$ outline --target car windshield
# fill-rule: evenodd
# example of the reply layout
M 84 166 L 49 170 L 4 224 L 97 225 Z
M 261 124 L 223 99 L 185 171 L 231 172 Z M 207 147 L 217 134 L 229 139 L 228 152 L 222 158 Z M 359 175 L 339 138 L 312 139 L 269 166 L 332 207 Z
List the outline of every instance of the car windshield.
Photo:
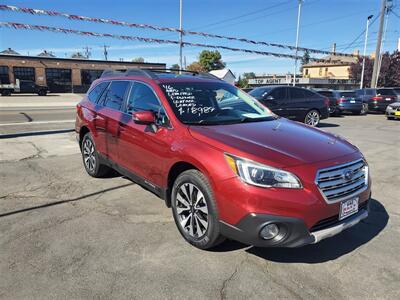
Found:
M 226 83 L 206 82 L 197 83 L 193 82 L 180 83 L 166 83 L 160 84 L 174 112 L 180 121 L 186 124 L 197 125 L 210 125 L 231 124 L 249 122 L 255 122 L 271 120 L 277 118 L 273 113 L 253 98 L 239 89 Z

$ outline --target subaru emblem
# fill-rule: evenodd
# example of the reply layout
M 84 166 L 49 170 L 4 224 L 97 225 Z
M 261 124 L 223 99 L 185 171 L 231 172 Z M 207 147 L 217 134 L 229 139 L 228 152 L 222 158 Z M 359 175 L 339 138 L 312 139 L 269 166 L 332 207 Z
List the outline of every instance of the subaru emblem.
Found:
M 343 173 L 343 178 L 347 180 L 351 180 L 353 177 L 353 171 L 349 169 L 347 171 L 346 169 Z

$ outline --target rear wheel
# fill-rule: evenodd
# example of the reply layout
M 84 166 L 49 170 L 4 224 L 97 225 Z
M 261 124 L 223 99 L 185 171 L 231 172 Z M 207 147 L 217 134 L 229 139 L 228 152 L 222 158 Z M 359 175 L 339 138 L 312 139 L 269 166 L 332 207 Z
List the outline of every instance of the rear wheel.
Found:
M 11 95 L 11 91 L 7 90 L 5 90 L 1 92 L 1 95 L 4 96 L 10 96 Z
M 85 134 L 82 140 L 81 150 L 84 166 L 86 171 L 90 176 L 98 178 L 99 177 L 104 177 L 112 171 L 108 166 L 101 164 L 98 152 L 96 150 L 94 141 L 90 132 Z
M 310 126 L 314 127 L 318 125 L 320 121 L 320 115 L 318 111 L 313 109 L 314 110 L 310 110 L 306 115 L 304 121 L 304 123 Z
M 220 235 L 218 214 L 216 205 L 211 187 L 207 179 L 202 173 L 197 170 L 188 170 L 179 175 L 173 186 L 171 198 L 171 203 L 174 219 L 179 231 L 186 241 L 198 248 L 203 249 L 212 248 L 220 243 L 225 239 Z
M 39 96 L 46 96 L 47 95 L 47 91 L 45 90 L 39 90 L 38 93 Z

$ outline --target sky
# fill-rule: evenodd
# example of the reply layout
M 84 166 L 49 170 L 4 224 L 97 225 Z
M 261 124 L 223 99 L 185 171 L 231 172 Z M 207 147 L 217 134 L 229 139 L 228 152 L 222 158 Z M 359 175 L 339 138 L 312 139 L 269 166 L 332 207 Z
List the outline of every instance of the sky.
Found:
M 298 0 L 183 0 L 183 29 L 198 31 L 290 45 L 295 45 Z M 102 45 L 109 45 L 109 59 L 129 61 L 136 57 L 143 57 L 146 62 L 158 62 L 165 63 L 169 66 L 179 61 L 179 49 L 177 45 L 154 44 L 105 38 L 88 37 L 47 32 L 19 30 L 0 27 L 0 49 L 11 48 L 24 55 L 36 55 L 44 50 L 51 51 L 58 57 L 70 57 L 72 53 L 83 50 L 86 46 L 91 48 L 91 59 L 104 59 Z M 302 7 L 299 46 L 325 50 L 331 50 L 333 42 L 337 44 L 337 51 L 352 53 L 356 49 L 363 50 L 364 37 L 361 33 L 365 28 L 367 16 L 371 15 L 378 16 L 381 0 L 304 0 Z M 0 0 L 0 4 L 50 10 L 84 16 L 104 18 L 167 27 L 179 27 L 179 0 L 116 0 L 112 1 L 100 0 L 60 0 L 56 1 L 34 0 Z M 0 10 L 0 21 L 42 25 L 96 32 L 178 40 L 178 33 L 164 32 L 70 20 L 57 17 L 31 15 Z M 254 72 L 258 74 L 285 74 L 293 71 L 294 60 L 220 50 L 223 60 L 236 75 L 246 72 Z M 393 0 L 393 13 L 389 14 L 384 49 L 391 52 L 397 48 L 397 42 L 400 35 L 400 0 Z M 195 36 L 185 36 L 184 41 L 203 43 L 272 52 L 294 54 L 293 51 L 276 48 Z M 370 26 L 367 54 L 375 50 L 379 19 Z M 186 46 L 183 51 L 187 64 L 196 60 L 202 48 Z M 351 44 L 359 35 L 360 38 Z

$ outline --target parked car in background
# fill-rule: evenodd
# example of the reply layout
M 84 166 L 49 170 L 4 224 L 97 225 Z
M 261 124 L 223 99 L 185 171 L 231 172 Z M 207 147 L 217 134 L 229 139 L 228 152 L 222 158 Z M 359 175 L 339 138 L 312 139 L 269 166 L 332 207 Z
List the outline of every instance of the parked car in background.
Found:
M 332 115 L 337 115 L 341 113 L 337 111 L 337 103 L 336 99 L 333 94 L 333 91 L 329 89 L 312 89 L 316 92 L 325 97 L 329 99 L 329 114 Z
M 318 93 L 329 98 L 330 100 L 330 105 L 331 111 L 329 112 L 333 115 L 339 115 L 345 112 L 349 112 L 355 114 L 366 114 L 368 107 L 367 103 L 364 103 L 361 98 L 357 98 L 355 91 L 349 90 L 322 90 L 317 92 Z M 334 102 L 335 104 L 331 103 Z
M 50 89 L 46 86 L 37 85 L 34 81 L 26 80 L 20 80 L 20 86 L 19 90 L 15 90 L 13 93 L 32 93 L 37 94 L 40 96 L 46 96 L 49 90 Z
M 391 120 L 394 119 L 400 119 L 400 101 L 387 105 L 386 112 L 385 112 L 387 119 Z
M 177 228 L 185 240 L 196 247 L 203 249 L 211 248 L 222 242 L 225 237 L 251 245 L 267 247 L 297 247 L 318 242 L 335 235 L 368 217 L 371 187 L 368 164 L 358 148 L 338 136 L 276 116 L 252 97 L 232 85 L 204 74 L 189 75 L 133 69 L 125 73 L 106 71 L 101 78 L 95 81 L 85 97 L 77 106 L 75 127 L 85 169 L 90 176 L 101 177 L 114 169 L 161 197 L 171 209 Z M 303 94 L 303 89 L 284 88 L 283 92 Z M 342 243 L 352 242 L 349 234 Z M 321 99 L 313 94 L 310 98 Z
M 311 126 L 317 126 L 321 119 L 325 119 L 329 117 L 329 99 L 311 90 L 289 86 L 267 86 L 263 87 L 258 87 L 248 93 L 257 99 L 276 114 L 283 117 L 294 120 L 299 121 Z
M 47 86 L 43 86 L 37 85 L 34 81 L 26 80 L 21 80 L 17 79 L 15 84 L 0 84 L 0 92 L 2 96 L 8 96 L 12 94 L 21 93 L 32 93 L 37 94 L 40 96 L 46 96 L 49 90 Z
M 399 96 L 396 93 L 394 88 L 367 88 L 361 89 L 356 90 L 356 94 L 357 98 L 361 100 L 368 105 L 368 111 L 385 112 L 388 105 L 397 101 Z

